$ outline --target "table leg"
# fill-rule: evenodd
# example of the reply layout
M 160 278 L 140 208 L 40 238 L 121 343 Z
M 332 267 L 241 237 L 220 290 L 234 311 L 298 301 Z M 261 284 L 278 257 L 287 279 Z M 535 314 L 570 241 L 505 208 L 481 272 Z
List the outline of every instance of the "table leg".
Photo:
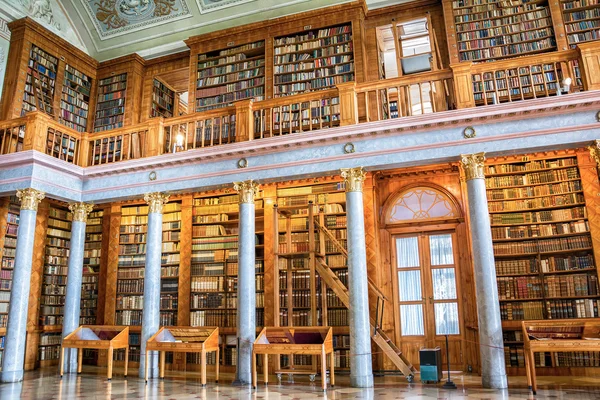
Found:
M 529 370 L 531 371 L 532 383 L 533 393 L 536 394 L 537 390 L 537 380 L 535 366 L 535 359 L 533 351 L 530 351 L 529 353 L 531 369 Z
M 124 369 L 125 367 L 124 376 L 125 377 L 127 377 L 128 373 L 129 352 L 129 346 L 127 345 L 125 349 L 125 364 Z
M 219 372 L 220 358 L 219 360 L 220 354 L 220 349 L 221 348 L 217 347 L 216 352 L 216 373 L 215 382 L 218 383 L 219 379 Z
M 202 386 L 206 386 L 206 352 L 207 351 L 203 350 L 201 352 L 201 382 Z
M 60 358 L 59 363 L 60 361 L 60 376 L 62 379 L 64 372 L 64 355 L 65 349 L 62 345 L 61 347 L 61 351 Z
M 148 363 L 149 365 L 148 358 L 148 350 L 146 350 L 145 357 L 145 381 L 147 384 L 148 380 Z
M 321 353 L 321 372 L 322 378 L 321 376 L 322 382 L 322 388 L 324 392 L 327 388 L 327 384 L 326 377 L 327 379 L 326 372 L 327 363 L 326 356 L 324 348 Z
M 160 365 L 160 375 L 159 377 L 164 380 L 165 370 L 166 353 L 165 351 L 161 351 L 160 353 L 159 351 Z
M 256 359 L 256 355 L 253 350 L 252 355 L 252 387 L 255 388 L 257 387 L 257 370 Z
M 529 351 L 530 350 L 526 349 L 524 350 L 525 356 L 525 366 L 526 370 L 527 382 L 529 390 L 532 390 L 532 386 L 531 369 L 531 363 L 529 355 Z
M 109 347 L 108 356 L 108 380 L 110 381 L 112 378 L 113 360 L 113 348 L 111 347 Z
M 78 368 L 77 372 L 79 375 L 82 371 L 82 362 L 83 350 L 84 349 L 81 348 L 77 349 L 78 355 Z
M 268 354 L 264 354 L 263 360 L 263 364 L 264 380 L 265 385 L 268 385 Z
M 330 354 L 330 383 L 331 387 L 334 387 L 335 385 L 334 365 L 334 354 L 333 350 Z

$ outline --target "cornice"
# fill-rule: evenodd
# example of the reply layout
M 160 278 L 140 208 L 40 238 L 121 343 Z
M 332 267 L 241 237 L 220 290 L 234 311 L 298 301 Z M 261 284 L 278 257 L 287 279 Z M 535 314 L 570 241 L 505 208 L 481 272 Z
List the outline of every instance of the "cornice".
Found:
M 241 142 L 133 160 L 85 168 L 84 175 L 86 179 L 98 176 L 111 175 L 163 168 L 192 162 L 224 160 L 268 154 L 293 149 L 337 144 L 342 146 L 348 141 L 397 135 L 404 132 L 413 133 L 441 128 L 458 127 L 465 125 L 475 126 L 491 122 L 518 120 L 552 115 L 598 108 L 600 104 L 600 91 L 590 91 L 563 96 L 526 101 L 522 104 L 508 103 L 479 108 L 462 109 L 375 122 L 332 128 L 308 134 L 294 134 L 245 142 Z M 502 139 L 540 135 L 570 131 L 575 129 L 600 127 L 600 123 L 596 123 L 574 126 L 502 135 Z M 464 139 L 449 144 L 456 146 L 498 140 L 498 137 Z M 364 151 L 351 154 L 342 154 L 345 159 L 364 156 Z M 419 150 L 427 147 L 417 146 L 412 150 Z M 389 150 L 379 150 L 380 154 Z M 388 151 L 397 152 L 397 148 Z
M 32 164 L 48 167 L 61 172 L 80 178 L 84 175 L 84 168 L 76 165 L 71 164 L 48 155 L 32 150 L 24 151 L 2 155 L 2 161 L 0 164 L 0 170 L 12 169 L 24 166 L 34 165 Z

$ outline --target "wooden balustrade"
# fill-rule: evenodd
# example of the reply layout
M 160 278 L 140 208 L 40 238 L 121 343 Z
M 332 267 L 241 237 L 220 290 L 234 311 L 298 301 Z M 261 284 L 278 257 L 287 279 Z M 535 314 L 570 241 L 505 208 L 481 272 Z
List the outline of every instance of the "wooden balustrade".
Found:
M 422 73 L 378 81 L 356 84 L 355 91 L 357 98 L 357 104 L 364 104 L 364 118 L 367 122 L 384 120 L 456 109 L 453 82 L 452 84 L 453 75 L 451 70 L 441 70 L 433 72 Z
M 448 69 L 365 83 L 347 82 L 332 89 L 254 102 L 250 100 L 237 101 L 233 106 L 166 119 L 159 117 L 134 126 L 98 133 L 81 133 L 60 124 L 40 111 L 31 112 L 21 118 L 0 122 L 0 155 L 27 150 L 35 150 L 79 166 L 92 166 L 145 157 L 157 156 L 175 151 L 183 151 L 328 128 L 470 107 L 559 95 L 572 91 L 600 89 L 600 79 L 596 75 L 600 68 L 600 49 L 585 43 L 575 49 L 478 64 L 466 63 L 454 64 Z M 573 80 L 568 91 L 563 84 L 565 77 Z M 181 147 L 176 146 L 179 137 Z
M 165 119 L 164 124 L 164 134 L 165 138 L 163 152 L 168 153 L 178 151 L 184 151 L 236 142 L 236 107 L 228 107 L 209 111 Z
M 331 89 L 303 94 L 255 102 L 253 106 L 253 134 L 252 138 L 256 139 L 310 131 L 332 127 L 340 125 L 340 103 L 338 89 Z

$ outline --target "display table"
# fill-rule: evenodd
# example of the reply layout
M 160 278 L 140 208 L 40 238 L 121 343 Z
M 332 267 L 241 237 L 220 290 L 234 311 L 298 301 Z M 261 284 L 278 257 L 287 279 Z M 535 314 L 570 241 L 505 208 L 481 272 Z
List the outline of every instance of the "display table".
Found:
M 148 360 L 148 355 L 149 351 L 158 351 L 160 354 L 160 369 L 159 374 L 160 378 L 164 378 L 165 366 L 165 352 L 197 353 L 201 353 L 201 382 L 204 387 L 206 384 L 206 353 L 216 351 L 216 372 L 215 381 L 218 382 L 219 376 L 219 327 L 162 327 L 159 331 L 148 340 L 146 346 L 146 360 Z M 145 364 L 145 381 L 148 382 L 148 361 Z
M 127 377 L 128 367 L 129 343 L 129 326 L 103 326 L 83 325 L 64 338 L 62 342 L 60 357 L 60 375 L 62 378 L 64 371 L 64 354 L 65 348 L 74 348 L 78 349 L 78 373 L 81 373 L 82 367 L 82 349 L 89 349 L 108 350 L 108 369 L 107 376 L 108 380 L 112 380 L 113 356 L 113 350 L 125 348 L 125 367 L 124 376 Z
M 596 320 L 586 320 L 582 321 L 572 320 L 549 320 L 547 321 L 523 321 L 522 326 L 524 345 L 524 352 L 527 377 L 529 387 L 535 395 L 537 388 L 534 352 L 581 352 L 585 351 L 596 352 L 600 351 L 600 321 Z
M 313 355 L 321 357 L 321 371 L 322 387 L 325 391 L 327 387 L 326 375 L 327 361 L 327 354 L 330 354 L 330 372 L 331 386 L 334 386 L 334 358 L 332 334 L 332 328 L 328 327 L 265 327 L 261 332 L 255 341 L 253 347 L 252 380 L 253 387 L 256 388 L 257 384 L 257 369 L 256 354 L 264 354 L 264 360 L 263 364 L 264 372 L 264 383 L 268 384 L 268 355 L 273 354 L 289 354 L 292 358 L 294 354 Z M 274 372 L 279 375 L 283 373 L 294 374 L 300 373 L 313 375 L 316 374 L 316 370 L 296 369 L 283 369 Z

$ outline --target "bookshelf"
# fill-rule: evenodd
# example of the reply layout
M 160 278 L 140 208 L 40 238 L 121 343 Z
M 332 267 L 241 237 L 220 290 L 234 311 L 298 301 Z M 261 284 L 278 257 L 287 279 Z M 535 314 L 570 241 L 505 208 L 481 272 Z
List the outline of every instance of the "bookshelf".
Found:
M 222 353 L 221 366 L 235 366 L 236 354 L 235 346 L 237 294 L 238 253 L 239 199 L 237 194 L 224 194 L 208 197 L 195 198 L 193 202 L 191 273 L 190 326 L 218 326 L 221 337 Z M 264 326 L 264 223 L 263 200 L 258 198 L 255 202 L 256 210 L 255 228 L 256 258 L 255 270 L 256 278 L 256 328 Z M 188 354 L 188 362 L 192 363 L 198 360 Z
M 29 56 L 21 116 L 27 112 L 39 109 L 49 115 L 54 116 L 54 97 L 58 59 L 39 47 L 32 44 Z
M 164 206 L 163 212 L 161 272 L 160 326 L 177 326 L 178 297 L 178 288 L 180 253 L 181 211 L 181 202 L 170 202 Z
M 102 244 L 102 234 L 103 210 L 91 212 L 88 216 L 86 227 L 86 236 L 84 254 L 81 302 L 80 325 L 96 325 L 96 312 L 98 304 L 98 283 L 100 268 Z
M 76 162 L 76 153 L 78 150 L 78 139 L 74 137 L 58 131 L 52 128 L 48 128 L 47 133 L 47 145 L 46 153 L 56 158 L 72 163 Z
M 7 207 L 6 224 L 6 229 L 4 233 L 4 241 L 0 269 L 0 328 L 6 328 L 7 324 L 10 296 L 16 252 L 16 245 L 20 211 L 20 203 L 16 197 L 11 197 Z
M 534 98 L 545 97 L 557 95 L 563 78 L 563 71 L 560 63 L 540 63 L 542 64 L 511 68 L 487 72 L 472 74 L 474 99 L 477 106 L 483 105 L 503 103 Z
M 151 117 L 161 116 L 166 118 L 173 117 L 174 113 L 176 97 L 175 92 L 165 84 L 158 79 L 154 79 L 153 84 L 152 102 L 151 111 Z
M 556 43 L 550 9 L 547 1 L 539 0 L 513 4 L 509 1 L 497 0 L 453 0 L 451 4 L 453 21 L 456 27 L 456 38 L 459 61 L 490 61 L 550 51 L 556 49 Z
M 199 112 L 231 105 L 234 101 L 251 98 L 258 100 L 263 100 L 265 95 L 265 42 L 262 40 L 239 46 L 198 54 L 196 68 L 195 110 Z
M 347 261 L 330 240 L 320 233 L 315 224 L 315 220 L 331 232 L 342 245 L 346 248 L 345 188 L 343 182 L 331 182 L 307 186 L 277 188 L 277 211 L 275 215 L 275 223 L 278 242 L 274 261 L 278 267 L 278 284 L 275 284 L 277 304 L 276 315 L 276 326 L 334 326 L 334 356 L 343 370 L 349 363 L 347 357 L 349 344 L 348 329 L 348 311 L 334 293 L 322 283 L 315 269 L 316 258 L 320 257 L 334 272 L 344 284 L 348 285 L 348 274 Z M 315 366 L 310 356 L 294 355 L 293 365 Z M 291 364 L 288 356 L 282 356 L 280 362 L 283 366 Z
M 565 155 L 552 157 L 486 165 L 486 183 L 496 267 L 501 316 L 504 327 L 505 358 L 507 367 L 524 367 L 523 340 L 519 325 L 515 325 L 511 321 L 542 319 L 597 318 L 600 304 L 597 269 L 593 251 L 582 181 L 579 170 L 577 157 Z M 569 363 L 577 358 L 573 353 L 542 353 L 534 355 L 537 367 L 583 366 Z
M 79 132 L 83 132 L 87 131 L 92 79 L 69 64 L 65 64 L 64 79 L 61 96 L 59 122 Z
M 48 226 L 46 234 L 46 240 L 42 289 L 40 304 L 40 326 L 43 331 L 40 336 L 39 361 L 45 361 L 49 364 L 58 361 L 60 345 L 60 333 L 56 334 L 52 331 L 61 331 L 63 319 L 67 280 L 69 250 L 71 231 L 72 214 L 65 208 L 52 204 L 49 209 Z
M 278 97 L 331 88 L 338 84 L 355 80 L 354 73 L 354 54 L 352 25 L 349 23 L 315 30 L 308 30 L 294 35 L 278 37 L 274 39 L 274 68 L 273 73 L 274 97 Z
M 596 0 L 561 0 L 561 7 L 563 15 L 563 20 L 567 37 L 567 41 L 571 48 L 575 48 L 576 44 L 600 39 L 600 3 Z
M 125 105 L 127 86 L 127 73 L 122 73 L 117 75 L 98 80 L 98 90 L 94 124 L 94 132 L 100 132 L 115 129 L 122 127 L 124 123 Z

